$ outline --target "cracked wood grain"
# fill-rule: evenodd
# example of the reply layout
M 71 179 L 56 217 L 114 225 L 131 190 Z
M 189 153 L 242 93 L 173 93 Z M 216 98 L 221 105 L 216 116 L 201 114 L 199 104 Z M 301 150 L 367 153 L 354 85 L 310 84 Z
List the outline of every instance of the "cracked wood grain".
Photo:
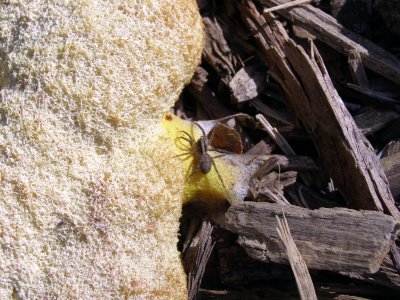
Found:
M 235 233 L 239 234 L 238 242 L 252 258 L 267 262 L 288 263 L 284 248 L 275 229 L 276 225 L 276 216 L 282 217 L 284 212 L 291 230 L 291 234 L 302 257 L 309 268 L 314 269 L 367 273 L 375 273 L 379 268 L 383 260 L 389 251 L 399 229 L 400 224 L 391 217 L 382 213 L 373 211 L 358 211 L 342 208 L 323 208 L 316 210 L 311 210 L 290 205 L 283 206 L 276 204 L 261 202 L 246 202 L 232 205 L 225 214 L 226 228 Z
M 305 50 L 289 38 L 281 23 L 270 14 L 264 16 L 260 14 L 252 1 L 242 1 L 239 6 L 244 22 L 248 27 L 257 41 L 270 68 L 270 73 L 280 85 L 285 96 L 288 108 L 295 117 L 301 123 L 313 140 L 321 158 L 324 167 L 333 180 L 335 184 L 348 202 L 350 207 L 354 208 L 384 211 L 392 215 L 396 220 L 400 220 L 400 213 L 395 205 L 386 177 L 378 159 L 369 143 L 357 126 L 334 87 L 317 49 L 311 43 L 312 55 L 308 55 Z

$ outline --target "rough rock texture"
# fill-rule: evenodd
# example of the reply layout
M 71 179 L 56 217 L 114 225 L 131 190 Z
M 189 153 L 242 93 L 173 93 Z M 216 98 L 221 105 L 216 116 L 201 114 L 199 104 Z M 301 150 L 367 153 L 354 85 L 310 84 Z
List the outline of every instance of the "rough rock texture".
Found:
M 180 195 L 183 183 L 183 173 L 173 157 L 173 147 L 161 128 L 161 116 L 171 106 L 185 84 L 189 81 L 200 58 L 204 35 L 195 0 L 92 1 L 11 1 L 0 1 L 0 278 L 0 297 L 80 299 L 94 298 L 181 299 L 186 298 L 186 282 L 176 246 L 181 203 Z

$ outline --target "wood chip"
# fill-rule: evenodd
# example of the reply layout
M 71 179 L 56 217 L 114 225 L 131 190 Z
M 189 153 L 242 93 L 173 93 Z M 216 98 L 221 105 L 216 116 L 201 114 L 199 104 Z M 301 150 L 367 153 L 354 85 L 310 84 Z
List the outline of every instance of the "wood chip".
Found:
M 287 103 L 290 110 L 302 124 L 312 138 L 318 151 L 324 166 L 333 180 L 336 186 L 353 208 L 359 208 L 385 211 L 400 221 L 400 214 L 395 204 L 389 188 L 387 179 L 373 149 L 356 125 L 337 92 L 333 86 L 318 50 L 314 48 L 314 55 L 310 57 L 302 48 L 289 38 L 281 23 L 269 15 L 262 17 L 252 1 L 246 1 L 247 5 L 240 5 L 240 9 L 245 22 L 254 35 L 263 51 L 266 61 L 273 71 L 274 78 L 280 85 L 286 96 Z
M 251 65 L 241 68 L 238 72 L 237 72 L 229 83 L 229 88 L 231 93 L 231 97 L 235 102 L 239 103 L 243 102 L 248 101 L 257 97 L 266 86 L 266 72 L 261 69 Z
M 368 88 L 369 84 L 365 70 L 362 61 L 360 54 L 356 51 L 351 51 L 348 56 L 348 61 L 350 72 L 352 76 L 354 83 L 364 88 Z
M 354 116 L 354 120 L 357 125 L 361 130 L 364 135 L 370 135 L 384 128 L 391 122 L 396 119 L 400 118 L 400 114 L 392 109 L 380 109 L 372 107 L 368 107 L 360 111 Z
M 393 197 L 397 198 L 400 197 L 400 152 L 391 155 L 383 158 L 382 157 L 381 162 L 383 169 L 384 169 L 389 182 L 390 189 L 392 193 Z
M 212 240 L 211 235 L 213 230 L 213 226 L 208 222 L 203 222 L 200 228 L 189 246 L 186 250 L 184 256 L 185 270 L 188 275 L 189 300 L 195 299 L 197 293 L 200 286 L 207 262 L 215 244 Z
M 342 208 L 310 210 L 290 205 L 284 206 L 269 203 L 251 202 L 247 202 L 240 204 L 235 204 L 229 208 L 225 215 L 226 229 L 239 234 L 238 242 L 252 258 L 267 262 L 287 263 L 284 247 L 275 231 L 276 217 L 285 214 L 291 229 L 292 236 L 304 260 L 309 268 L 337 271 L 342 271 L 366 273 L 374 273 L 378 270 L 383 260 L 388 253 L 399 230 L 400 224 L 391 217 L 378 212 L 368 211 L 358 211 Z
M 342 54 L 347 55 L 353 51 L 357 51 L 360 55 L 362 61 L 365 66 L 373 71 L 394 82 L 400 85 L 400 62 L 396 57 L 375 44 L 340 25 L 336 19 L 310 4 L 288 10 L 279 10 L 276 12 L 288 20 L 304 28 L 323 42 Z M 287 0 L 260 0 L 267 7 L 271 7 L 288 3 L 291 1 Z
M 302 5 L 307 4 L 308 4 L 315 1 L 316 0 L 293 0 L 293 1 L 274 6 L 270 8 L 265 8 L 263 11 L 263 13 L 267 13 L 280 10 L 287 9 Z

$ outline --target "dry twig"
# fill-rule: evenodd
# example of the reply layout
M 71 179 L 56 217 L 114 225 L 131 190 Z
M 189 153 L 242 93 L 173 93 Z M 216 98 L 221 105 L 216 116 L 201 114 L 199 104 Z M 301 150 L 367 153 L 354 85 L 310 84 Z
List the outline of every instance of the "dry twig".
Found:
M 294 0 L 294 1 L 286 3 L 281 4 L 270 8 L 265 8 L 263 11 L 263 13 L 267 13 L 279 10 L 291 8 L 302 5 L 307 4 L 308 4 L 314 1 L 315 0 Z
M 276 217 L 278 224 L 277 231 L 280 238 L 285 246 L 285 249 L 293 272 L 295 277 L 297 286 L 302 300 L 310 300 L 317 299 L 312 280 L 307 268 L 307 267 L 298 250 L 291 235 L 288 223 L 286 218 L 283 213 L 283 223 L 277 215 Z

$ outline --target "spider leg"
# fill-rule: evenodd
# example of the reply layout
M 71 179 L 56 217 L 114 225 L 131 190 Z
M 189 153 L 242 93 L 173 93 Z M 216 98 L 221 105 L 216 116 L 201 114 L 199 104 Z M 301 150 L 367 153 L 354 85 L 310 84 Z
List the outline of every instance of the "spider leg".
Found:
M 218 176 L 218 177 L 222 184 L 226 193 L 228 194 L 228 191 L 221 176 L 215 163 L 213 159 L 211 161 L 212 165 L 214 168 Z
M 172 158 L 175 158 L 180 157 L 185 155 L 189 155 L 192 153 L 188 152 L 184 152 L 186 153 L 182 153 L 177 155 L 172 156 Z
M 190 144 L 191 144 L 193 140 L 189 140 L 189 139 L 183 136 L 181 136 L 176 139 L 180 141 L 181 140 L 188 142 Z
M 178 142 L 180 143 L 176 143 L 176 147 L 182 151 L 190 152 L 190 153 L 194 152 L 192 150 L 191 144 L 187 144 L 185 139 L 185 143 L 184 143 L 181 141 Z
M 211 145 L 213 140 L 215 136 L 215 130 L 214 130 L 217 125 L 219 125 L 219 123 L 217 124 L 212 128 L 211 133 L 210 139 L 208 141 L 208 145 Z
M 207 136 L 204 130 L 197 122 L 192 122 L 199 127 L 202 133 L 202 135 L 197 142 L 200 148 L 200 152 L 203 153 L 207 152 L 209 144 Z
M 183 140 L 190 142 L 188 143 L 192 143 L 194 139 L 193 138 L 188 132 L 184 131 L 180 131 L 178 132 L 184 134 L 180 136 L 179 139 L 185 139 Z
M 193 156 L 193 152 L 184 152 L 186 153 L 182 153 L 177 155 L 172 156 L 172 158 L 176 158 L 184 156 Z M 188 159 L 189 158 L 185 158 L 185 159 L 182 160 L 184 161 Z
M 208 152 L 216 152 L 226 154 L 234 154 L 231 152 L 223 149 L 213 148 L 214 149 L 209 149 Z
M 195 124 L 201 129 L 203 136 L 204 138 L 205 136 L 207 150 L 206 148 L 205 150 L 207 151 L 220 152 L 218 153 L 232 154 L 232 152 L 222 149 L 212 148 L 214 149 L 208 149 L 212 142 L 215 136 L 215 130 L 214 130 L 216 125 L 212 128 L 211 133 L 210 139 L 208 139 L 204 129 L 196 122 L 192 122 Z M 224 118 L 222 119 L 227 119 L 232 117 L 230 116 L 230 117 Z M 238 115 L 240 115 L 239 113 Z
M 207 137 L 207 136 L 204 129 L 202 128 L 204 127 L 199 126 L 201 125 L 196 122 L 192 122 L 202 131 L 202 135 L 205 137 Z
M 187 171 L 185 175 L 185 183 L 187 183 L 191 177 L 192 176 L 193 176 L 196 171 L 197 171 L 195 167 L 194 169 L 194 163 L 192 159 L 192 163 L 191 161 L 190 166 Z M 189 176 L 188 175 L 188 174 L 191 169 L 191 172 Z
M 218 155 L 210 158 L 215 159 L 226 155 L 224 154 L 220 154 L 222 155 Z

